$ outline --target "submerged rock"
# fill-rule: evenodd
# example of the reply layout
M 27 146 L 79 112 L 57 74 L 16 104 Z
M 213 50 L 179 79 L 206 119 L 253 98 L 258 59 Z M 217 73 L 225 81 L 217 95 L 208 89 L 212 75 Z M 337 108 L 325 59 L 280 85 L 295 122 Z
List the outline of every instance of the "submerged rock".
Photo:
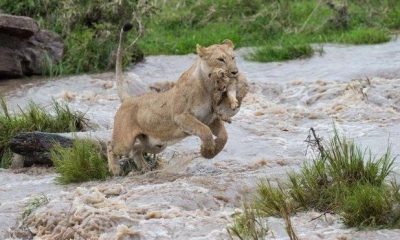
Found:
M 56 64 L 61 60 L 64 49 L 64 44 L 62 38 L 55 33 L 45 30 L 40 30 L 36 21 L 28 17 L 0 14 L 0 78 L 19 77 L 33 75 L 40 75 L 45 71 L 48 64 Z
M 13 157 L 13 163 L 18 162 L 20 163 L 15 165 L 26 167 L 29 167 L 33 165 L 45 165 L 52 166 L 53 164 L 51 159 L 50 152 L 51 148 L 56 144 L 58 144 L 63 147 L 71 147 L 73 143 L 73 140 L 56 134 L 40 132 L 22 132 L 24 133 L 19 133 L 11 139 L 10 144 L 10 149 L 19 156 L 24 156 L 22 157 Z

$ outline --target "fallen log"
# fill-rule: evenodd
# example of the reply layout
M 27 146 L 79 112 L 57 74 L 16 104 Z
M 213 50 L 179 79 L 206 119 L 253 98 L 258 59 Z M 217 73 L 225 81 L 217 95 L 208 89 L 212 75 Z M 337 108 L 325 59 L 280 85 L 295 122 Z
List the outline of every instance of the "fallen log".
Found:
M 53 162 L 51 161 L 50 150 L 55 144 L 59 144 L 63 147 L 71 147 L 74 141 L 70 138 L 64 137 L 57 134 L 40 132 L 24 132 L 18 134 L 11 139 L 10 144 L 10 148 L 12 152 L 23 156 L 23 167 L 29 167 L 33 165 L 41 165 L 52 166 Z

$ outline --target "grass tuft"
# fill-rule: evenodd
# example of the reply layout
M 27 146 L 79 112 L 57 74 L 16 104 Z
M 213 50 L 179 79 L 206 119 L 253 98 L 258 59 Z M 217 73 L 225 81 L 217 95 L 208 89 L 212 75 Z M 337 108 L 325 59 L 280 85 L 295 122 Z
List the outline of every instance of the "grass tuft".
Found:
M 288 180 L 285 188 L 280 184 L 274 188 L 267 180 L 263 180 L 258 186 L 253 204 L 245 207 L 251 206 L 252 213 L 257 213 L 256 217 L 249 216 L 243 214 L 237 217 L 235 221 L 243 222 L 254 221 L 259 217 L 264 217 L 263 221 L 266 222 L 265 216 L 278 216 L 284 219 L 289 239 L 297 239 L 289 217 L 296 212 L 314 209 L 323 212 L 335 213 L 341 216 L 345 225 L 360 228 L 370 227 L 374 228 L 391 227 L 398 227 L 400 223 L 400 186 L 395 183 L 389 184 L 388 178 L 392 172 L 395 158 L 391 157 L 390 148 L 379 158 L 375 158 L 368 149 L 362 149 L 351 140 L 339 135 L 335 128 L 334 135 L 326 145 L 320 145 L 320 139 L 316 140 L 314 146 L 319 152 L 318 157 L 311 161 L 304 164 L 298 173 L 288 173 Z M 240 224 L 235 223 L 232 228 L 240 234 L 247 233 Z
M 382 43 L 390 41 L 391 37 L 387 30 L 382 29 L 366 28 L 356 28 L 358 29 L 351 30 L 347 32 L 345 32 L 340 35 L 339 34 L 338 42 L 344 43 L 355 44 L 359 45 L 360 44 L 373 44 Z
M 26 205 L 22 214 L 22 219 L 26 219 L 33 211 L 42 206 L 46 205 L 49 201 L 48 197 L 46 195 L 42 194 L 43 195 L 36 196 L 31 199 L 30 200 L 27 205 Z
M 51 151 L 51 158 L 56 168 L 56 170 L 60 175 L 57 179 L 60 184 L 76 183 L 93 180 L 105 180 L 109 175 L 107 164 L 107 160 L 105 156 L 102 152 L 101 146 L 91 140 L 85 139 L 75 139 L 72 148 L 64 148 L 57 144 Z
M 258 49 L 253 53 L 248 56 L 248 59 L 261 62 L 284 61 L 293 59 L 306 58 L 311 57 L 314 53 L 313 48 L 308 44 L 284 44 L 279 46 L 268 46 L 262 47 Z
M 244 205 L 243 209 L 243 213 L 240 214 L 235 217 L 233 225 L 228 227 L 227 230 L 232 239 L 234 237 L 244 240 L 250 239 L 249 240 L 265 239 L 269 230 L 267 225 L 265 221 L 260 216 L 261 214 L 256 212 L 257 210 L 248 205 Z
M 289 174 L 290 190 L 291 197 L 304 209 L 308 209 L 313 208 L 322 211 L 333 211 L 340 208 L 340 206 L 349 189 L 354 185 L 364 184 L 374 186 L 384 186 L 387 178 L 392 171 L 394 159 L 390 154 L 390 148 L 379 158 L 375 159 L 367 149 L 363 150 L 351 140 L 341 136 L 335 131 L 334 136 L 317 159 L 305 164 L 299 173 L 295 173 Z
M 390 191 L 384 188 L 371 185 L 365 184 L 363 185 L 358 185 L 349 190 L 343 200 L 341 207 L 343 220 L 346 225 L 352 227 L 375 227 L 379 226 L 392 225 L 391 220 L 394 202 L 390 195 Z
M 47 132 L 71 132 L 81 130 L 86 126 L 86 120 L 83 113 L 71 110 L 66 104 L 63 104 L 53 101 L 50 109 L 45 108 L 34 103 L 30 102 L 28 106 L 25 110 L 20 109 L 18 114 L 12 113 L 10 112 L 4 99 L 0 97 L 0 154 L 1 158 L 0 167 L 5 168 L 9 167 L 12 155 L 9 149 L 9 142 L 17 133 L 24 132 L 38 131 Z

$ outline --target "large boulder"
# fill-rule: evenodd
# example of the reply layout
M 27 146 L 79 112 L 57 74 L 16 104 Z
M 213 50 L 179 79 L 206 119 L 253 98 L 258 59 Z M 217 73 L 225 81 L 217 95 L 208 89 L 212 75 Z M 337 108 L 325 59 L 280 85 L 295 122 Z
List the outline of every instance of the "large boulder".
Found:
M 0 32 L 8 33 L 10 35 L 16 36 L 22 38 L 28 38 L 35 34 L 35 33 L 39 31 L 39 28 L 37 23 L 32 18 L 20 16 L 16 16 L 4 14 L 0 14 Z
M 40 30 L 37 24 L 32 18 L 20 16 L 16 16 L 4 14 L 0 14 L 0 78 L 19 77 L 33 75 L 39 75 L 43 73 L 48 63 L 57 64 L 61 59 L 63 54 L 64 44 L 62 38 L 55 33 L 44 30 Z

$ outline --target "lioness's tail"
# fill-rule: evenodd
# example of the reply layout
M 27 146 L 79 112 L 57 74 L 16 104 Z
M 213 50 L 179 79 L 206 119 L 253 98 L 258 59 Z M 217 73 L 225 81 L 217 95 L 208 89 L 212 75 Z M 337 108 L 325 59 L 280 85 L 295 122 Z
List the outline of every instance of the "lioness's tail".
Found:
M 116 58 L 116 75 L 117 89 L 118 95 L 122 103 L 126 98 L 130 96 L 123 86 L 125 81 L 123 76 L 122 65 L 123 52 L 122 45 L 123 38 L 124 32 L 126 32 L 133 28 L 132 24 L 128 24 L 130 23 L 124 25 L 121 29 L 119 37 L 119 41 Z

